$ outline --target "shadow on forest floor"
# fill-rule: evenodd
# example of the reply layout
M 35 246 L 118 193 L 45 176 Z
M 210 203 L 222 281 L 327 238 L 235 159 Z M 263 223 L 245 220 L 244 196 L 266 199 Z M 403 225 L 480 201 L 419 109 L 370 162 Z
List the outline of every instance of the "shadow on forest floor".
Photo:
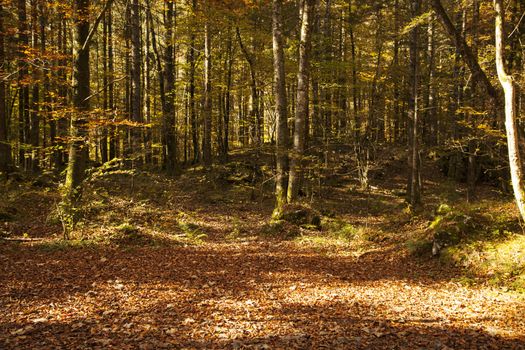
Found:
M 371 240 L 361 247 L 342 245 L 333 249 L 262 233 L 274 206 L 271 193 L 262 186 L 254 186 L 249 163 L 245 161 L 244 169 L 231 178 L 228 167 L 211 176 L 199 170 L 189 171 L 177 180 L 146 173 L 104 175 L 89 183 L 85 189 L 82 225 L 77 229 L 84 239 L 67 242 L 57 240 L 60 226 L 53 219 L 53 204 L 58 195 L 51 190 L 26 191 L 25 197 L 9 196 L 9 204 L 18 208 L 15 220 L 5 226 L 17 235 L 27 232 L 30 237 L 48 237 L 42 242 L 0 242 L 0 306 L 5 312 L 0 315 L 0 343 L 9 348 L 31 349 L 59 347 L 76 348 L 160 348 L 306 348 L 377 349 L 435 348 L 525 349 L 525 302 L 519 294 L 482 286 L 467 286 L 456 282 L 461 275 L 461 269 L 441 265 L 438 259 L 414 258 L 403 246 L 408 236 L 424 230 L 432 216 L 432 206 L 437 206 L 445 195 L 436 190 L 430 194 L 428 206 L 419 214 L 407 213 L 401 192 L 404 185 L 400 176 L 384 185 L 385 179 L 377 179 L 370 191 L 359 190 L 354 179 L 345 175 L 315 195 L 313 207 L 325 215 L 355 227 L 382 233 L 379 240 Z M 316 231 L 300 228 L 298 237 L 330 235 L 328 230 Z

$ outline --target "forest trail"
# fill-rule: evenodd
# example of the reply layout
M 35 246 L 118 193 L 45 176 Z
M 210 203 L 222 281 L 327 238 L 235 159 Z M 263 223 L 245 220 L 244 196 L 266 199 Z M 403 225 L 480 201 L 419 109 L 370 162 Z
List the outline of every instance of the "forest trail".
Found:
M 28 247 L 20 251 L 3 247 L 1 251 L 3 281 L 0 285 L 1 305 L 1 342 L 5 348 L 30 349 L 64 348 L 80 349 L 239 348 L 269 349 L 312 348 L 349 349 L 525 349 L 525 303 L 517 295 L 483 287 L 467 287 L 455 282 L 432 262 L 415 263 L 396 250 L 381 249 L 356 257 L 324 254 L 286 242 L 249 242 L 224 244 L 210 243 L 194 247 L 148 247 L 125 250 L 107 249 L 79 249 L 50 252 Z

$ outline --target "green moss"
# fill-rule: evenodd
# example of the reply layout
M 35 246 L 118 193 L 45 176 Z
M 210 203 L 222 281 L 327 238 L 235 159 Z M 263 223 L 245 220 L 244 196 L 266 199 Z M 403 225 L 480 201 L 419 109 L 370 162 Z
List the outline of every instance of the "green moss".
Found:
M 422 257 L 420 256 L 430 256 L 432 252 L 433 241 L 423 239 L 419 240 L 413 239 L 415 240 L 410 240 L 406 242 L 406 247 L 411 255 Z
M 179 222 L 178 226 L 179 228 L 183 233 L 186 239 L 191 243 L 195 244 L 199 244 L 203 243 L 204 239 L 207 238 L 207 234 L 203 232 L 202 231 L 199 225 L 196 224 L 191 222 Z
M 138 233 L 139 229 L 135 226 L 127 222 L 125 222 L 115 227 L 115 231 L 116 231 L 123 234 L 129 235 Z

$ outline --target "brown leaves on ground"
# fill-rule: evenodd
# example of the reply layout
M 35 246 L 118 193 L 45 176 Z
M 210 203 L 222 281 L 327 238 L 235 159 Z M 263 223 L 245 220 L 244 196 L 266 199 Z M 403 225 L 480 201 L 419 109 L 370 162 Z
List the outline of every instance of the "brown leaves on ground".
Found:
M 453 282 L 431 262 L 421 265 L 396 250 L 381 250 L 366 254 L 358 258 L 322 255 L 292 243 L 253 242 L 224 244 L 210 243 L 196 247 L 150 247 L 122 250 L 108 248 L 99 250 L 82 249 L 48 252 L 25 245 L 3 245 L 0 250 L 2 262 L 0 296 L 2 310 L 0 340 L 4 348 L 29 349 L 63 348 L 80 349 L 234 348 L 280 349 L 299 348 L 360 349 L 364 348 L 487 349 L 525 349 L 525 303 L 516 295 L 485 288 L 468 288 Z
M 420 222 L 411 223 L 399 215 L 402 200 L 384 191 L 361 193 L 343 187 L 326 189 L 320 208 L 367 230 L 355 235 L 381 233 L 381 237 L 356 250 L 351 245 L 331 247 L 258 235 L 272 212 L 272 200 L 263 193 L 253 202 L 245 189 L 231 185 L 217 186 L 197 173 L 193 178 L 183 177 L 176 182 L 153 176 L 135 179 L 131 188 L 127 179 L 102 181 L 86 192 L 84 235 L 127 234 L 130 242 L 55 249 L 52 242 L 0 242 L 0 348 L 15 349 L 310 349 L 525 349 L 525 300 L 518 294 L 482 286 L 466 286 L 455 282 L 459 271 L 439 264 L 436 259 L 417 259 L 407 254 L 402 245 L 402 233 L 419 229 Z M 203 231 L 207 237 L 197 245 L 171 239 L 185 234 Z M 27 230 L 33 236 L 33 229 L 28 225 Z M 28 210 L 36 211 L 28 202 Z

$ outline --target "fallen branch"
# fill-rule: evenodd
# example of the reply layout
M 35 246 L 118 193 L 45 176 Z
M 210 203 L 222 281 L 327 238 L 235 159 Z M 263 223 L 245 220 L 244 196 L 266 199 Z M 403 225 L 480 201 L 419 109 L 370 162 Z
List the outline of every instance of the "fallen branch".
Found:
M 43 238 L 38 238 L 20 237 L 2 237 L 0 238 L 6 241 L 11 241 L 26 242 L 41 241 L 45 239 Z

